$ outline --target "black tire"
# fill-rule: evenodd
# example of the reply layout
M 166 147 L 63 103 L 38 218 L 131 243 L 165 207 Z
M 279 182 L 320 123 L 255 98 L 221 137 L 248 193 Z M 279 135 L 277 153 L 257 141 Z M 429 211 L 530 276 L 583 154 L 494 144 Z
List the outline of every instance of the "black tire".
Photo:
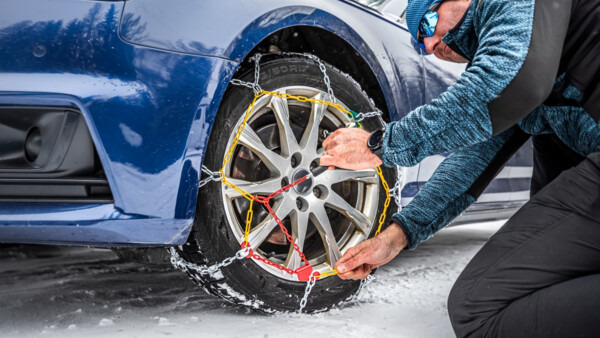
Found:
M 221 269 L 219 274 L 203 275 L 195 271 L 186 271 L 192 280 L 214 294 L 234 303 L 251 307 L 264 312 L 286 311 L 296 311 L 305 291 L 306 283 L 279 278 L 263 269 L 250 259 L 243 259 Z M 222 184 L 212 183 L 200 189 L 193 229 L 187 243 L 180 248 L 180 254 L 187 260 L 200 265 L 211 265 L 233 256 L 241 247 L 229 226 L 221 196 Z M 300 85 L 327 91 L 319 66 L 314 61 L 299 57 L 272 56 L 261 61 L 260 84 L 265 91 L 295 85 Z M 209 169 L 218 170 L 222 165 L 227 142 L 234 131 L 236 123 L 244 113 L 254 95 L 249 88 L 230 86 L 225 94 L 213 127 L 204 162 Z M 331 277 L 318 280 L 311 293 L 304 311 L 310 313 L 323 311 L 352 297 L 359 287 L 359 281 L 344 281 L 337 277 Z M 373 111 L 372 102 L 352 78 L 327 64 L 327 71 L 334 92 L 339 101 L 358 112 Z M 364 128 L 370 131 L 381 128 L 381 122 L 376 117 L 364 121 Z M 378 194 L 377 215 L 381 214 L 386 194 L 381 187 Z M 383 168 L 385 177 L 391 184 L 393 179 L 393 170 Z M 242 80 L 252 82 L 255 76 L 252 71 L 241 76 Z M 370 237 L 375 231 L 378 224 L 374 224 Z

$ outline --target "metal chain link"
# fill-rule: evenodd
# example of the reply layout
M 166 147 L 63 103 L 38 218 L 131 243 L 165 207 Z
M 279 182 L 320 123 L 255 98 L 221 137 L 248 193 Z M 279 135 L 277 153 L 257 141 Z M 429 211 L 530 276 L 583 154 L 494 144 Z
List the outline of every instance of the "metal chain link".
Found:
M 402 210 L 401 197 L 401 191 L 403 187 L 404 178 L 406 169 L 405 167 L 396 166 L 396 181 L 394 185 L 389 191 L 390 195 L 393 197 L 395 202 L 397 206 L 397 212 L 400 212 Z
M 377 111 L 361 113 L 357 113 L 355 117 L 356 122 L 362 122 L 364 119 L 372 117 L 381 117 L 383 113 L 378 109 L 375 110 Z
M 377 112 L 377 116 L 379 121 L 383 127 L 385 127 L 387 123 L 386 122 L 383 118 L 383 112 L 378 108 L 376 106 L 373 99 L 369 97 L 369 100 L 372 107 L 375 107 L 375 111 Z
M 222 262 L 208 266 L 204 265 L 205 266 L 198 265 L 194 263 L 189 262 L 182 258 L 173 247 L 168 249 L 171 255 L 170 261 L 173 266 L 178 269 L 182 270 L 186 269 L 195 271 L 201 274 L 201 275 L 212 274 L 216 272 L 223 267 L 227 266 L 231 264 L 236 260 L 241 260 L 247 257 L 250 252 L 250 248 L 244 248 L 239 250 L 234 256 L 224 259 Z
M 302 56 L 312 60 L 316 62 L 319 66 L 319 68 L 323 75 L 325 85 L 333 103 L 337 103 L 331 84 L 329 76 L 327 74 L 326 67 L 320 58 L 315 55 L 307 53 L 284 52 L 280 54 L 283 55 Z M 379 117 L 383 125 L 386 125 L 382 118 L 383 112 L 377 108 L 375 108 L 376 110 L 372 112 L 358 113 L 356 114 L 355 119 L 358 123 L 362 122 L 364 119 L 372 117 Z M 373 100 L 369 98 L 372 106 L 375 107 Z
M 328 76 L 326 67 L 324 63 L 320 58 L 313 54 L 308 53 L 288 52 L 282 52 L 278 55 L 289 56 L 298 56 L 305 57 L 312 60 L 318 64 L 320 70 L 323 75 L 323 79 L 326 86 L 328 94 L 332 103 L 336 104 L 337 100 L 334 93 L 329 76 Z M 255 62 L 255 73 L 254 75 L 255 79 L 253 83 L 244 81 L 237 79 L 233 79 L 229 82 L 233 85 L 242 86 L 252 89 L 257 96 L 263 91 L 259 84 L 260 74 L 260 59 L 262 58 L 262 54 L 258 53 L 249 59 Z M 365 118 L 378 117 L 383 126 L 385 122 L 382 117 L 383 113 L 380 109 L 376 108 L 376 110 L 371 112 L 357 113 L 354 117 L 357 123 L 361 123 Z M 372 106 L 375 107 L 373 100 L 369 98 Z
M 255 63 L 254 80 L 254 82 L 250 82 L 244 81 L 237 79 L 233 79 L 229 82 L 234 85 L 246 87 L 252 89 L 255 95 L 259 95 L 263 91 L 259 84 L 260 76 L 260 60 L 263 54 L 257 53 L 249 59 Z
M 328 95 L 330 96 L 330 102 L 337 103 L 331 84 L 330 79 L 327 73 L 326 67 L 320 58 L 315 55 L 308 53 L 287 52 L 283 52 L 279 55 L 300 56 L 305 57 L 310 59 L 317 63 L 321 72 L 323 75 L 323 79 L 325 84 L 327 88 Z
M 243 86 L 254 90 L 254 83 L 244 81 L 237 79 L 232 79 L 230 82 L 230 84 L 239 86 Z
M 208 169 L 207 167 L 203 165 L 202 168 L 202 172 L 209 176 L 203 179 L 199 182 L 199 184 L 198 189 L 202 188 L 202 187 L 210 182 L 215 181 L 222 181 L 222 176 L 220 172 L 214 172 Z
M 252 58 L 255 64 L 255 74 L 254 72 L 255 77 L 254 81 L 253 88 L 252 88 L 255 94 L 255 95 L 259 95 L 262 91 L 262 89 L 259 84 L 260 74 L 260 59 L 262 58 L 262 54 L 258 53 L 256 53 Z
M 308 298 L 312 290 L 312 289 L 316 283 L 317 279 L 314 275 L 312 275 L 307 283 L 305 290 L 305 292 L 300 302 L 299 308 L 297 312 L 298 313 L 300 314 L 306 305 L 307 303 Z
M 354 301 L 357 300 L 360 295 L 365 287 L 366 287 L 374 281 L 376 277 L 374 275 L 370 274 L 366 277 L 366 279 L 361 280 L 359 286 L 356 293 L 354 294 L 350 300 L 350 301 Z

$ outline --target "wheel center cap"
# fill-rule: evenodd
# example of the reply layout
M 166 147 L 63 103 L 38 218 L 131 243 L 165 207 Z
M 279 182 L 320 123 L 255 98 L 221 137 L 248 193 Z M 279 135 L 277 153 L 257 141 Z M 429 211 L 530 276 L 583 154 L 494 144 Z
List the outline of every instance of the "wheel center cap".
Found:
M 309 178 L 303 182 L 293 187 L 296 192 L 300 194 L 304 194 L 308 193 L 311 189 L 313 184 L 313 180 L 312 176 L 309 176 Z M 299 169 L 293 174 L 292 178 L 292 182 L 294 182 L 310 173 L 308 170 L 304 169 Z

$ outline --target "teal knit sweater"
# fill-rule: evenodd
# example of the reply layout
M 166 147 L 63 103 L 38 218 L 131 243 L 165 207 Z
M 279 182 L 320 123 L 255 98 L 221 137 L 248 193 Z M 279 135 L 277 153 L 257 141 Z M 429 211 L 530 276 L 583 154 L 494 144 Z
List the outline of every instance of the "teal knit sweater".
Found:
M 392 219 L 402 227 L 409 241 L 409 249 L 414 248 L 450 222 L 477 199 L 467 192 L 493 159 L 509 137 L 519 128 L 529 134 L 554 133 L 567 145 L 581 155 L 590 154 L 600 143 L 600 127 L 583 108 L 571 106 L 545 106 L 541 104 L 516 125 L 494 135 L 488 106 L 513 80 L 523 65 L 528 54 L 532 33 L 535 0 L 473 0 L 459 28 L 451 31 L 444 38 L 444 42 L 459 49 L 461 53 L 471 61 L 465 72 L 448 90 L 430 103 L 414 110 L 401 120 L 387 125 L 384 140 L 382 158 L 386 166 L 413 166 L 428 156 L 449 151 L 453 152 L 437 169 L 431 178 L 413 200 L 401 212 L 394 215 Z M 571 86 L 561 94 L 571 99 L 580 100 L 581 92 Z M 530 93 L 523 92 L 524 97 Z

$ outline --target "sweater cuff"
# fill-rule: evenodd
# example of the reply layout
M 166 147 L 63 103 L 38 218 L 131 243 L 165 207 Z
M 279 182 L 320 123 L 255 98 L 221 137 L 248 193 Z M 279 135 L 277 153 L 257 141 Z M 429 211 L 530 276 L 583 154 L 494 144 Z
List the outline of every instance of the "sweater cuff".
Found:
M 405 235 L 407 240 L 408 244 L 406 248 L 407 250 L 411 250 L 415 249 L 418 244 L 412 244 L 415 243 L 415 239 L 411 235 L 411 233 L 407 226 L 406 227 L 405 221 L 401 216 L 400 214 L 394 214 L 389 222 L 393 222 L 395 223 L 401 228 Z

